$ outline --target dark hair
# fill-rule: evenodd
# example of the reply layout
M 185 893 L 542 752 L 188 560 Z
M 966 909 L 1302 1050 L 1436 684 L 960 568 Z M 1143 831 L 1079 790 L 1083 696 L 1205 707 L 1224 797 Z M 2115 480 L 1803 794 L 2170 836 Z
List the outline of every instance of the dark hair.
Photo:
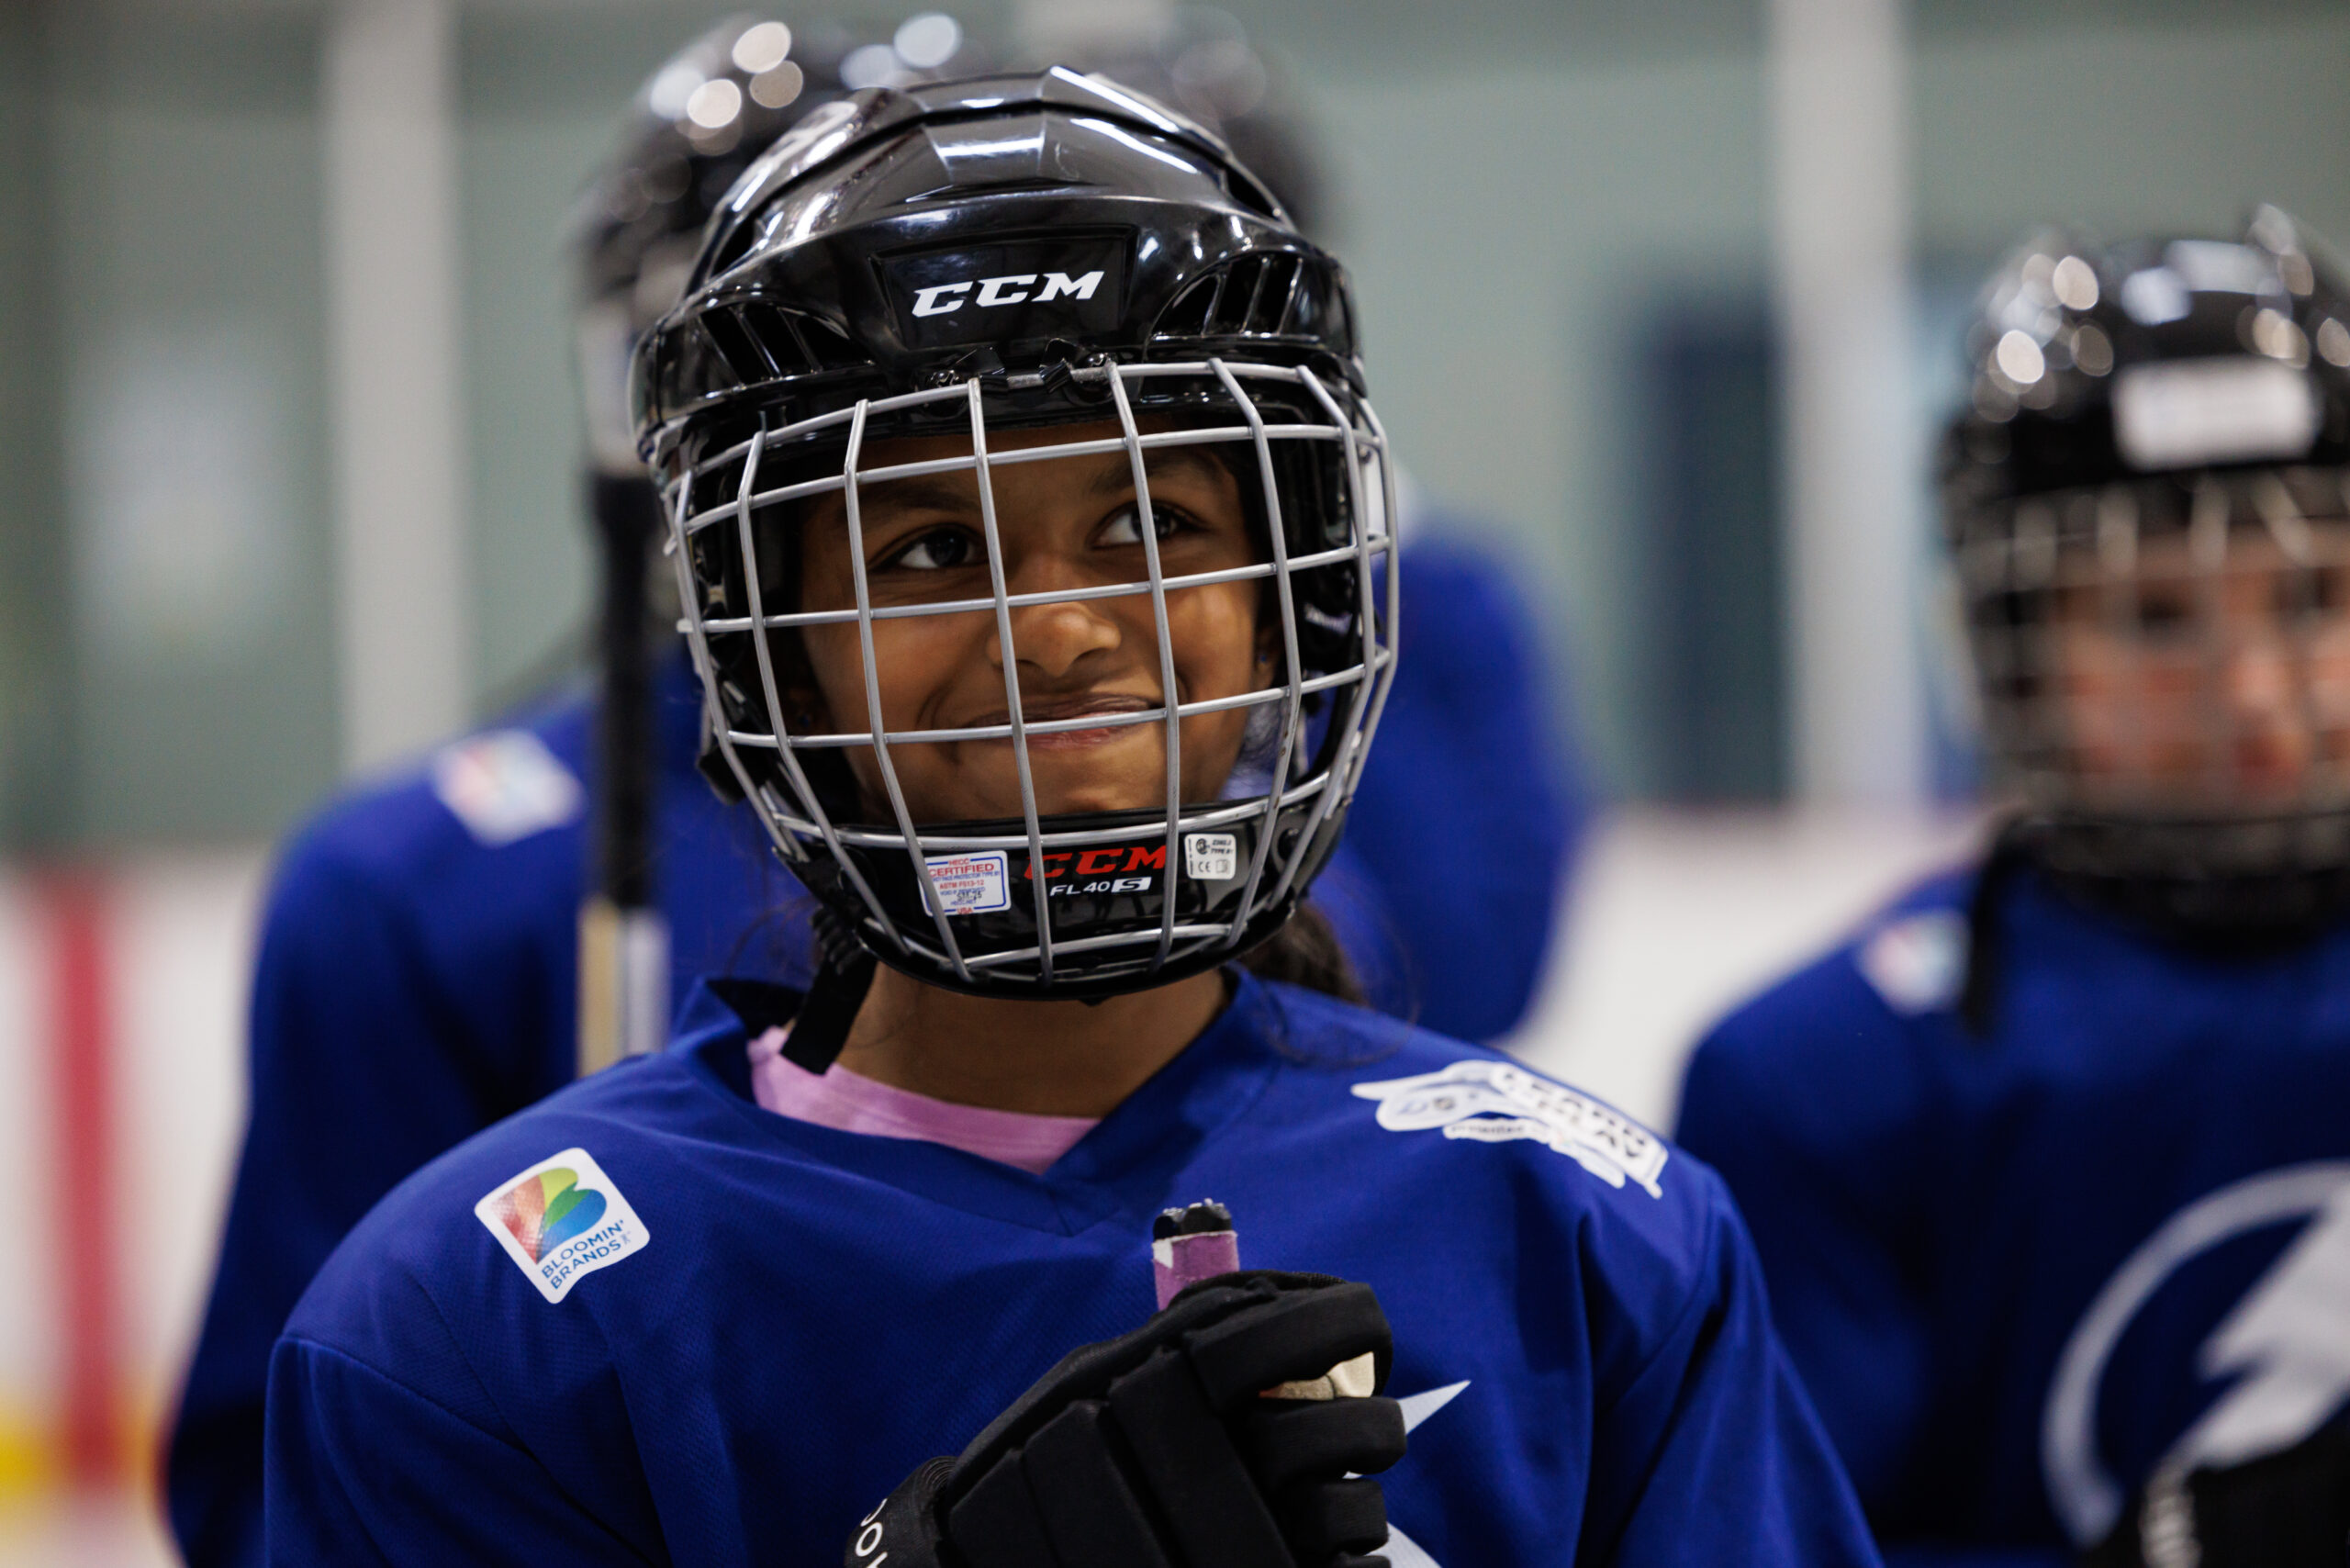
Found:
M 1302 903 L 1292 916 L 1269 939 L 1240 958 L 1240 965 L 1263 979 L 1288 982 L 1360 1007 L 1367 1002 L 1362 985 L 1326 914 L 1310 903 Z

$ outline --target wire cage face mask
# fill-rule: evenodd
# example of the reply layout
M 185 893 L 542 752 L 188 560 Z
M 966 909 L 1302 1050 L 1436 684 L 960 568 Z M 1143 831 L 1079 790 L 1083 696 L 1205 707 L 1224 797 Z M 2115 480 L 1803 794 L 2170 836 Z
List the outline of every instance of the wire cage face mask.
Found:
M 2226 470 L 2112 482 L 1987 503 L 1957 515 L 1954 544 L 1986 731 L 1998 765 L 2034 816 L 2062 827 L 2052 854 L 2070 868 L 2100 875 L 2208 879 L 2333 872 L 2350 866 L 2350 468 L 2308 466 Z
M 1142 989 L 1216 966 L 1262 942 L 1290 916 L 1335 843 L 1393 672 L 1394 488 L 1384 433 L 1360 394 L 1301 366 L 1228 360 L 1135 364 L 1103 361 L 952 382 L 782 424 L 733 430 L 679 449 L 664 482 L 669 536 L 714 755 L 800 879 L 878 958 L 931 982 L 986 995 L 1093 997 Z M 1236 498 L 1247 546 L 1229 563 L 1201 570 L 1168 476 L 1186 465 Z M 917 488 L 960 509 L 961 557 L 933 589 L 902 566 L 937 532 L 929 521 L 874 542 L 901 497 Z M 1121 689 L 1095 689 L 1083 659 L 1040 655 L 1054 615 L 1071 616 L 1120 653 Z M 1072 555 L 1055 553 L 1030 505 L 1055 513 L 1053 484 L 1082 475 L 1075 515 L 1108 518 Z M 836 545 L 834 566 L 822 585 L 804 568 L 812 550 Z M 1243 619 L 1193 613 L 1207 605 L 1252 607 Z M 1255 633 L 1234 681 L 1231 640 Z

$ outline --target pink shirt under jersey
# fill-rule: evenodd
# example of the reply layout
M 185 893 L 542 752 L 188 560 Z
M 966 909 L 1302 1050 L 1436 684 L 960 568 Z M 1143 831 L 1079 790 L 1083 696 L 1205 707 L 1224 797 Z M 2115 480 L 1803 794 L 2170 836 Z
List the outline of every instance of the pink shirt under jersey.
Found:
M 770 1027 L 747 1047 L 755 1100 L 762 1108 L 787 1117 L 846 1132 L 934 1142 L 1040 1175 L 1098 1124 L 1094 1118 L 1024 1114 L 956 1104 L 879 1082 L 835 1064 L 822 1075 L 810 1073 L 780 1054 L 787 1031 Z

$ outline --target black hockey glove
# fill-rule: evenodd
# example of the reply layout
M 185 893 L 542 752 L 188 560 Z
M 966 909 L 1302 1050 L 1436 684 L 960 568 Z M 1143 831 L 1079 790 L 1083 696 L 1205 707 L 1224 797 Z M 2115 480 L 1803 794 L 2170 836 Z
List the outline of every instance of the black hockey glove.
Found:
M 1405 1451 L 1402 1408 L 1383 1390 L 1392 1357 L 1392 1332 L 1370 1286 L 1321 1275 L 1251 1271 L 1196 1283 L 1132 1334 L 1074 1350 L 1006 1409 L 956 1459 L 934 1459 L 916 1471 L 859 1526 L 845 1554 L 849 1567 L 925 1568 L 1386 1568 L 1373 1552 L 1388 1535 L 1379 1484 L 1360 1476 L 1391 1467 Z
M 2340 1568 L 2350 1555 L 2350 1417 L 2338 1417 L 2291 1449 L 2227 1467 L 2198 1469 L 2184 1477 L 2160 1477 L 2136 1496 L 2110 1538 L 2083 1557 L 2084 1568 Z

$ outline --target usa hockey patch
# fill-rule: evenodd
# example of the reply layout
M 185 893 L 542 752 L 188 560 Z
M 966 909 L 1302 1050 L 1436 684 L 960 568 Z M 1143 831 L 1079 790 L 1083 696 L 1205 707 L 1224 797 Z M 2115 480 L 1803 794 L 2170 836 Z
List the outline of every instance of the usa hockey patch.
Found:
M 1378 1102 L 1377 1121 L 1382 1127 L 1399 1132 L 1442 1128 L 1447 1138 L 1493 1142 L 1528 1140 L 1541 1141 L 1617 1188 L 1630 1181 L 1656 1198 L 1662 1196 L 1658 1180 L 1671 1152 L 1662 1138 L 1604 1103 L 1505 1062 L 1470 1058 L 1433 1073 L 1352 1086 L 1354 1095 Z
M 583 1148 L 573 1148 L 543 1160 L 482 1198 L 474 1208 L 476 1215 L 549 1303 L 560 1303 L 578 1280 L 641 1250 L 649 1241 L 649 1231 L 614 1183 Z

